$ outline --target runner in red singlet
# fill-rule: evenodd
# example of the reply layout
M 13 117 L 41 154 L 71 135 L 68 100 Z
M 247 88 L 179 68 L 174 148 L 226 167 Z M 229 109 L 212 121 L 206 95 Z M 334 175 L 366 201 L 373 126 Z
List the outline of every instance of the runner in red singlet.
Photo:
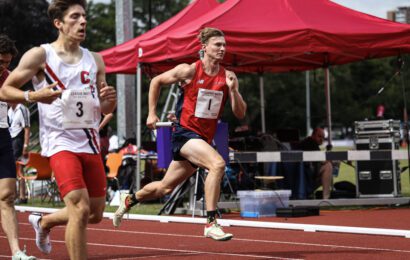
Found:
M 217 122 L 221 115 L 225 104 L 229 96 L 234 115 L 238 118 L 244 118 L 246 111 L 246 104 L 238 90 L 238 80 L 234 73 L 225 69 L 219 64 L 223 59 L 226 49 L 226 44 L 223 32 L 214 28 L 205 28 L 200 33 L 199 37 L 204 55 L 203 59 L 191 64 L 181 64 L 170 70 L 152 79 L 149 94 L 149 114 L 147 120 L 147 126 L 155 130 L 155 125 L 159 120 L 156 113 L 156 108 L 161 86 L 183 81 L 182 93 L 178 101 L 176 113 L 177 123 L 173 130 L 172 137 L 173 159 L 164 178 L 160 181 L 150 183 L 135 194 L 121 196 L 120 206 L 114 215 L 113 222 L 114 226 L 119 226 L 123 216 L 131 207 L 139 202 L 158 198 L 170 193 L 175 187 L 193 174 L 197 166 L 209 170 L 205 183 L 205 196 L 207 212 L 207 224 L 204 231 L 204 236 L 217 240 L 229 240 L 234 236 L 223 231 L 216 221 L 216 207 L 220 192 L 220 183 L 224 173 L 225 163 L 222 157 L 210 144 L 215 134 Z

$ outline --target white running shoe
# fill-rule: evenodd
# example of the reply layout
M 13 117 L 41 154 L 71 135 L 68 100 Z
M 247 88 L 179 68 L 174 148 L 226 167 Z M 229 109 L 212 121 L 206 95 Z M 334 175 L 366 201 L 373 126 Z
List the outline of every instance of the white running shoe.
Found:
M 119 227 L 121 223 L 123 217 L 125 213 L 127 213 L 130 209 L 131 207 L 128 206 L 128 200 L 129 194 L 123 193 L 120 196 L 120 204 L 118 208 L 114 214 L 113 219 L 113 223 L 114 227 Z
M 37 258 L 33 256 L 28 256 L 27 257 L 26 252 L 25 250 L 23 251 L 18 251 L 17 253 L 12 256 L 12 260 L 36 260 Z
M 222 227 L 218 224 L 217 225 L 216 221 L 211 223 L 206 224 L 204 231 L 204 236 L 207 237 L 211 238 L 218 241 L 225 241 L 230 240 L 233 236 L 232 234 L 224 232 Z
M 31 213 L 29 217 L 29 221 L 33 227 L 35 231 L 36 235 L 36 244 L 39 250 L 45 254 L 49 254 L 50 253 L 52 248 L 49 237 L 50 230 L 41 228 L 40 224 L 39 224 L 42 217 L 42 215 L 41 214 Z

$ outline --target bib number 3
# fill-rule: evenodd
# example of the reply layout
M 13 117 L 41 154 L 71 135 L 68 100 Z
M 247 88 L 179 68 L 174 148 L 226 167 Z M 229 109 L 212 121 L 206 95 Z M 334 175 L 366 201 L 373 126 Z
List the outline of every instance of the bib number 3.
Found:
M 65 90 L 62 95 L 63 107 L 63 128 L 67 129 L 94 128 L 98 119 L 98 115 L 99 113 L 97 104 L 92 95 L 91 89 L 87 88 L 88 89 L 75 89 Z

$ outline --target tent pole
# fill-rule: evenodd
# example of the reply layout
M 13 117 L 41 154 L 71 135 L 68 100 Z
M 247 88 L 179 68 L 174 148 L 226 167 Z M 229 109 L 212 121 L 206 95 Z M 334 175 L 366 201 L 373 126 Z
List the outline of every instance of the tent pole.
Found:
M 326 67 L 324 72 L 325 76 L 325 85 L 326 105 L 326 113 L 327 117 L 328 137 L 328 146 L 331 147 L 332 143 L 332 139 L 331 132 L 332 134 L 331 115 L 331 107 L 330 88 L 330 80 L 329 67 Z
M 141 65 L 139 62 L 137 65 L 137 93 L 136 91 L 137 99 L 137 108 L 136 129 L 136 143 L 138 151 L 137 152 L 136 177 L 135 175 L 135 179 L 136 181 L 135 186 L 135 192 L 139 190 L 140 190 L 140 183 L 141 161 L 141 157 L 140 153 L 141 149 Z
M 311 126 L 311 122 L 310 99 L 310 72 L 308 71 L 305 72 L 306 76 L 306 136 L 308 136 L 310 132 Z
M 265 106 L 264 89 L 264 80 L 263 75 L 261 72 L 259 75 L 259 79 L 260 97 L 261 115 L 261 127 L 262 133 L 266 133 L 265 116 Z

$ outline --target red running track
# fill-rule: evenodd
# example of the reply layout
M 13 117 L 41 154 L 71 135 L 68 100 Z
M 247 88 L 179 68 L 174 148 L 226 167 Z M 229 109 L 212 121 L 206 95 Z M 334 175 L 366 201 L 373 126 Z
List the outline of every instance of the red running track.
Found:
M 124 220 L 120 229 L 114 229 L 110 219 L 104 219 L 99 225 L 90 225 L 88 229 L 88 245 L 89 259 L 210 259 L 348 259 L 410 259 L 410 239 L 401 237 L 332 233 L 326 232 L 310 232 L 241 227 L 228 227 L 224 229 L 234 234 L 234 240 L 223 242 L 218 242 L 203 237 L 203 226 L 199 224 L 165 223 L 146 221 Z M 322 211 L 320 216 L 299 218 L 261 218 L 260 221 L 274 221 L 281 222 L 381 228 L 404 229 L 409 229 L 410 223 L 410 209 L 378 209 L 376 210 Z M 50 255 L 41 254 L 36 248 L 34 240 L 34 232 L 27 221 L 28 213 L 18 213 L 20 233 L 20 245 L 26 244 L 28 252 L 42 259 L 68 259 L 64 241 L 64 227 L 59 227 L 52 230 L 51 235 L 53 250 Z M 1 231 L 0 236 L 0 259 L 10 259 L 10 254 L 6 238 Z M 225 214 L 224 218 L 235 219 L 240 219 L 239 214 Z

